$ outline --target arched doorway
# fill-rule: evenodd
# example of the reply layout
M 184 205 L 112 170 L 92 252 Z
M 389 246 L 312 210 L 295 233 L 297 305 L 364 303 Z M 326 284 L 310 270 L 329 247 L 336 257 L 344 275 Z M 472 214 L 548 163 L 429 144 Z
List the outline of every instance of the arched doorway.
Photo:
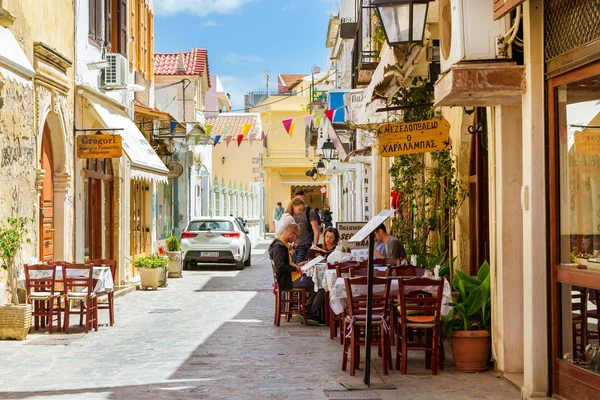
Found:
M 43 181 L 39 207 L 40 211 L 39 225 L 40 238 L 40 257 L 41 261 L 46 262 L 54 260 L 54 162 L 50 132 L 47 124 L 45 124 L 42 138 L 41 167 L 45 172 Z

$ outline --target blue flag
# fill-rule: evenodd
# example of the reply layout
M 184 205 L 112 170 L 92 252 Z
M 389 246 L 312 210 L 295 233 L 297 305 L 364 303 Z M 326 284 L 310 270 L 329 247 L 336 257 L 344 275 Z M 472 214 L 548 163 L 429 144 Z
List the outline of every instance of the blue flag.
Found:
M 170 121 L 170 133 L 173 133 L 174 130 L 178 124 L 178 122 L 176 121 Z
M 215 135 L 213 146 L 216 146 L 218 144 L 221 137 L 222 136 L 218 135 L 216 137 Z

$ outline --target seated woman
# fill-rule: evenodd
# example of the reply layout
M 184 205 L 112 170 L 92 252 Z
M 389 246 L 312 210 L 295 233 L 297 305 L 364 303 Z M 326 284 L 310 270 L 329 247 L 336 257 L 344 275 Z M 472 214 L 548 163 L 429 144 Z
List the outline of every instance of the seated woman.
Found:
M 323 243 L 318 244 L 315 246 L 314 244 L 309 250 L 307 256 L 309 261 L 310 260 L 318 256 L 322 256 L 326 258 L 330 253 L 334 251 L 340 240 L 340 236 L 338 230 L 330 227 L 324 230 L 323 236 Z

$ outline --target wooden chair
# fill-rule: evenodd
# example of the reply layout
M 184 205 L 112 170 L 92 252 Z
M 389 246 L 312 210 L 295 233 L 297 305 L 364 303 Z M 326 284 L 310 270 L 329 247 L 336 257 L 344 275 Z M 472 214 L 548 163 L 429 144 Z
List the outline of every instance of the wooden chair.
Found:
M 54 315 L 56 314 L 58 331 L 61 331 L 61 322 L 60 293 L 55 293 L 56 270 L 55 266 L 39 264 L 33 265 L 24 264 L 24 269 L 26 281 L 25 287 L 26 291 L 27 302 L 32 304 L 33 308 L 32 315 L 34 318 L 34 329 L 37 331 L 40 327 L 40 316 L 41 318 L 41 326 L 44 327 L 47 320 L 48 326 L 48 333 L 52 335 Z
M 109 312 L 109 325 L 112 326 L 114 325 L 114 288 L 95 294 L 99 297 L 107 296 L 107 303 L 98 302 L 98 310 L 107 309 Z M 96 266 L 104 266 L 110 268 L 112 278 L 114 283 L 116 275 L 116 260 L 102 259 L 90 259 L 87 263 Z
M 360 266 L 358 267 L 353 267 L 349 269 L 350 277 L 367 276 L 368 276 L 368 266 Z M 386 277 L 387 275 L 387 270 L 381 270 L 377 268 L 374 268 L 373 275 L 379 277 Z
M 424 275 L 425 270 L 426 269 L 410 265 L 388 265 L 385 276 L 390 277 L 415 277 Z M 398 312 L 399 304 L 397 297 L 390 300 L 390 307 L 389 311 L 390 319 L 390 338 L 392 345 L 396 345 L 395 338 L 395 332 L 398 327 L 398 319 L 399 315 Z
M 588 289 L 589 302 L 590 301 L 595 304 L 596 308 L 595 310 L 590 310 L 586 306 L 586 315 L 585 319 L 591 318 L 596 320 L 596 330 L 594 331 L 588 329 L 587 332 L 588 344 L 590 340 L 598 340 L 600 343 L 600 309 L 599 311 L 600 303 L 600 290 L 592 289 Z
M 64 322 L 65 326 L 64 330 L 68 333 L 69 329 L 71 309 L 71 301 L 78 302 L 80 307 L 78 311 L 82 316 L 85 311 L 85 333 L 88 333 L 90 328 L 94 328 L 96 332 L 98 329 L 98 317 L 97 298 L 96 294 L 93 290 L 93 266 L 81 264 L 61 263 L 64 284 L 65 286 L 65 315 Z
M 277 281 L 275 272 L 273 272 L 273 277 L 274 281 L 273 286 L 273 292 L 275 296 L 275 305 L 274 326 L 280 326 L 281 315 L 285 315 L 287 323 L 291 320 L 292 315 L 297 314 L 301 314 L 303 318 L 303 322 L 305 326 L 308 326 L 306 307 L 306 303 L 308 299 L 308 295 L 305 288 L 296 288 L 289 290 L 280 290 Z M 271 260 L 272 267 L 274 268 L 273 262 Z
M 398 278 L 398 300 L 400 307 L 399 327 L 397 335 L 396 369 L 400 369 L 402 375 L 407 373 L 407 350 L 425 350 L 427 359 L 431 355 L 431 367 L 433 375 L 437 375 L 439 364 L 444 360 L 440 357 L 441 321 L 441 310 L 443 287 L 443 279 L 416 278 Z M 431 336 L 425 334 L 425 341 L 409 342 L 408 329 L 419 329 L 431 332 Z M 420 294 L 428 287 L 434 287 L 435 291 L 431 297 L 424 297 Z M 406 286 L 411 286 L 410 292 L 406 293 Z M 420 315 L 412 315 L 412 312 L 418 312 Z
M 373 261 L 374 265 L 382 265 L 391 266 L 400 265 L 401 260 L 403 259 L 385 258 L 375 258 Z
M 585 355 L 585 348 L 587 344 L 587 320 L 586 316 L 589 315 L 587 309 L 588 289 L 580 286 L 572 286 L 571 291 L 571 298 L 572 316 L 571 320 L 572 332 L 573 356 L 574 359 L 583 359 Z
M 354 278 L 345 278 L 348 308 L 344 324 L 346 333 L 344 337 L 342 361 L 342 370 L 346 370 L 349 354 L 350 356 L 350 375 L 354 376 L 360 361 L 360 346 L 365 344 L 364 337 L 366 330 L 367 295 L 355 295 L 353 289 L 358 286 L 367 286 L 369 277 L 356 277 Z M 389 279 L 382 277 L 374 277 L 372 283 L 375 290 L 381 294 L 374 294 L 372 301 L 372 319 L 373 339 L 371 344 L 379 346 L 379 354 L 382 358 L 383 374 L 387 376 L 389 369 L 392 369 L 391 349 L 387 329 L 387 311 L 390 286 Z
M 345 317 L 345 312 L 337 315 L 332 311 L 329 305 L 330 304 L 329 293 L 326 291 L 326 316 L 327 324 L 330 329 L 330 339 L 334 339 L 337 335 L 338 328 L 339 328 L 340 338 L 340 344 L 343 344 L 344 331 L 343 330 L 343 321 Z M 338 278 L 350 276 L 350 269 L 362 265 L 360 261 L 344 261 L 335 263 L 327 264 L 327 269 L 334 269 Z

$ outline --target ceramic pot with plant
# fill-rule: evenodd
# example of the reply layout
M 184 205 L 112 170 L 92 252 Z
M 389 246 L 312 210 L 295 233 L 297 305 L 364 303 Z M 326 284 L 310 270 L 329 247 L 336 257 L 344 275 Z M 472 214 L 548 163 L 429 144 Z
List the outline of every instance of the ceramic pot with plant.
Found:
M 169 277 L 182 277 L 182 255 L 179 240 L 174 236 L 170 236 L 166 241 L 167 251 L 166 253 L 169 259 Z
M 156 291 L 162 278 L 165 279 L 164 277 L 168 266 L 168 258 L 156 253 L 146 256 L 142 256 L 134 261 L 134 267 L 137 268 L 140 276 L 141 284 L 142 288 L 151 288 Z
M 453 280 L 453 287 L 458 292 L 457 301 L 449 304 L 452 308 L 443 321 L 444 335 L 450 338 L 451 349 L 456 369 L 463 372 L 479 372 L 487 369 L 491 350 L 491 305 L 490 282 L 490 268 L 488 263 L 484 262 L 480 268 L 476 278 L 472 278 L 461 271 L 457 270 Z
M 31 239 L 27 237 L 28 231 L 26 224 L 32 220 L 24 217 L 15 218 L 9 217 L 0 228 L 0 252 L 1 268 L 7 271 L 7 282 L 11 297 L 11 301 L 8 305 L 0 306 L 0 339 L 12 339 L 23 340 L 27 335 L 31 326 L 32 305 L 28 304 L 19 305 L 19 299 L 17 289 L 18 272 L 16 257 L 24 243 L 31 243 Z

